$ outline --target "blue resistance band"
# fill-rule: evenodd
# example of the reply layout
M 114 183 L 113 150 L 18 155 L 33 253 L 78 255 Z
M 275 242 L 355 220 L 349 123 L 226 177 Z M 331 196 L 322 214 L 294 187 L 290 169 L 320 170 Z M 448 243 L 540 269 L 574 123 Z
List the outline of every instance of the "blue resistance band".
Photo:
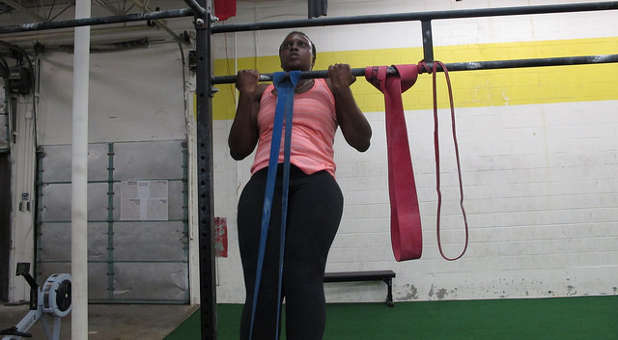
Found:
M 293 71 L 288 73 L 280 72 L 273 74 L 273 83 L 277 90 L 277 102 L 274 119 L 269 162 L 261 223 L 261 229 L 256 272 L 256 279 L 254 287 L 249 339 L 252 339 L 254 327 L 256 310 L 263 268 L 266 245 L 276 178 L 280 146 L 284 119 L 286 123 L 284 146 L 284 157 L 281 228 L 279 274 L 276 325 L 276 339 L 279 339 L 279 326 L 284 255 L 289 184 L 290 164 L 290 157 L 294 90 L 300 77 L 300 71 Z

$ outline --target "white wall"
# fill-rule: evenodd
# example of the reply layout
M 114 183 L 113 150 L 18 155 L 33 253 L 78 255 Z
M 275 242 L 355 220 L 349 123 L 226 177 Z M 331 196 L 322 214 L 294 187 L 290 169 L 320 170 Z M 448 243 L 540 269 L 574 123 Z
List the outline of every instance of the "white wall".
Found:
M 20 96 L 17 100 L 16 115 L 16 129 L 15 142 L 11 146 L 11 174 L 15 174 L 11 183 L 12 210 L 11 215 L 11 242 L 9 256 L 9 286 L 8 297 L 10 302 L 29 300 L 29 289 L 23 278 L 13 275 L 16 271 L 16 264 L 20 262 L 34 263 L 34 218 L 36 198 L 34 187 L 35 171 L 35 148 L 34 127 L 35 121 L 32 112 L 32 98 Z M 30 200 L 24 200 L 21 194 L 27 194 Z M 28 201 L 30 202 L 30 209 L 28 209 Z
M 512 16 L 440 20 L 432 21 L 434 46 L 485 43 L 523 41 L 534 41 L 602 37 L 615 37 L 618 30 L 618 23 L 615 19 L 616 11 L 549 14 L 529 16 Z M 406 47 L 422 46 L 421 29 L 421 22 L 398 22 L 392 23 L 296 28 L 307 33 L 316 44 L 319 52 Z M 498 7 L 505 7 L 596 2 L 579 0 L 558 1 L 554 0 L 534 1 L 505 0 L 501 1 L 481 0 L 468 0 L 458 1 L 450 0 L 428 1 L 384 0 L 383 1 L 333 0 L 328 3 L 328 17 L 400 13 Z M 296 29 L 279 29 L 249 32 L 229 33 L 215 35 L 216 58 L 234 57 L 233 35 L 236 34 L 238 42 L 237 56 L 244 57 L 259 55 L 277 55 L 279 45 L 286 33 Z M 306 18 L 306 2 L 290 0 L 272 0 L 268 1 L 238 1 L 238 15 L 220 24 L 263 22 Z M 228 37 L 227 56 L 223 41 L 224 35 Z
M 462 162 L 465 201 L 470 229 L 470 245 L 467 253 L 460 261 L 448 262 L 441 259 L 437 249 L 435 227 L 436 202 L 432 112 L 424 109 L 406 112 L 423 227 L 424 253 L 420 260 L 396 263 L 392 255 L 389 230 L 389 209 L 383 112 L 366 112 L 374 133 L 370 150 L 361 154 L 348 147 L 339 133 L 335 145 L 338 181 L 345 195 L 344 216 L 328 260 L 327 271 L 393 269 L 396 273 L 394 292 L 395 300 L 475 299 L 617 294 L 618 268 L 618 182 L 613 177 L 617 170 L 618 94 L 609 79 L 610 100 L 573 102 L 567 99 L 551 103 L 510 105 L 506 97 L 504 105 L 457 108 L 458 137 Z M 616 11 L 433 21 L 434 42 L 436 46 L 618 37 Z M 226 138 L 230 120 L 215 122 L 215 150 L 216 215 L 228 216 L 230 232 L 230 256 L 219 260 L 218 301 L 239 303 L 245 298 L 235 230 L 235 203 L 248 177 L 252 157 L 237 163 L 227 155 Z M 320 52 L 326 52 L 422 46 L 419 22 L 300 28 L 310 35 Z M 454 256 L 461 250 L 464 238 L 449 121 L 449 111 L 440 109 L 443 207 L 442 212 L 442 241 L 447 255 Z M 400 12 L 566 3 L 562 1 L 360 1 L 330 0 L 329 17 Z M 216 58 L 276 55 L 280 41 L 290 29 L 282 30 L 247 32 L 214 36 Z M 239 2 L 239 15 L 229 23 L 261 22 L 306 17 L 306 4 L 298 1 Z M 383 283 L 326 284 L 327 301 L 383 301 L 386 292 Z M 540 81 L 528 86 L 544 86 Z

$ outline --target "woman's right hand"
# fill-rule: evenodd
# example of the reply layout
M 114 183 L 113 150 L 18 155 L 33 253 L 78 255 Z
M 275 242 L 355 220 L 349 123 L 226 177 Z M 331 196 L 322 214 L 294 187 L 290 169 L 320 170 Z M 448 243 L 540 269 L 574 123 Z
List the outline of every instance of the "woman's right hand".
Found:
M 256 93 L 258 87 L 259 73 L 255 70 L 240 70 L 237 75 L 236 87 L 241 93 L 252 94 Z
M 228 144 L 230 148 L 230 154 L 235 160 L 239 160 L 243 159 L 252 153 L 257 144 L 259 131 L 257 123 L 257 117 L 259 110 L 259 105 L 262 93 L 267 86 L 264 84 L 258 84 L 259 74 L 256 70 L 240 70 L 237 75 L 236 87 L 240 93 L 238 97 L 238 104 L 235 117 L 230 132 L 228 139 Z

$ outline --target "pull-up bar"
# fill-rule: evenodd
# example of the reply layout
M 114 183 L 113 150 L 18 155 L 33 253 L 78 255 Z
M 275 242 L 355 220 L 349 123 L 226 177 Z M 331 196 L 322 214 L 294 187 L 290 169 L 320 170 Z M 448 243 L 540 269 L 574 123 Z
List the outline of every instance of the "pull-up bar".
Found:
M 618 54 L 610 55 L 586 56 L 526 59 L 510 60 L 449 63 L 445 65 L 449 72 L 456 71 L 486 70 L 497 69 L 535 67 L 576 65 L 589 64 L 611 63 L 618 62 Z M 316 71 L 307 71 L 301 73 L 301 78 L 324 78 L 328 77 L 328 70 L 318 70 Z M 227 76 L 221 76 L 213 77 L 213 84 L 227 84 L 236 82 L 237 75 L 229 75 Z M 352 68 L 351 73 L 355 76 L 365 76 L 365 68 Z M 259 81 L 272 81 L 272 74 L 259 74 Z M 393 67 L 388 67 L 387 74 L 392 75 L 397 74 L 397 70 Z M 441 66 L 437 64 L 437 71 L 443 71 Z M 423 69 L 419 69 L 419 73 L 428 73 Z

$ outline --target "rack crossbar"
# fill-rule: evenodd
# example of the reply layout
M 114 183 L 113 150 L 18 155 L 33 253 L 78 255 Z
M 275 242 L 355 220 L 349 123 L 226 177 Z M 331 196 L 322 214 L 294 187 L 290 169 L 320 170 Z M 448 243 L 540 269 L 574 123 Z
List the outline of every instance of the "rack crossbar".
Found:
M 618 62 L 618 54 L 610 55 L 583 56 L 563 57 L 522 59 L 489 61 L 465 62 L 451 63 L 445 64 L 449 72 L 458 71 L 486 70 L 497 69 L 558 66 L 592 64 L 611 63 Z M 328 78 L 328 70 L 316 70 L 316 71 L 301 72 L 301 78 Z M 227 84 L 236 82 L 237 75 L 227 75 L 213 78 L 213 84 Z M 351 71 L 354 76 L 365 76 L 365 68 L 353 68 Z M 272 81 L 272 73 L 260 74 L 259 81 Z M 390 66 L 387 72 L 388 75 L 394 75 L 398 73 L 395 68 Z M 438 65 L 436 70 L 442 72 L 442 68 Z M 421 69 L 419 73 L 428 73 Z

